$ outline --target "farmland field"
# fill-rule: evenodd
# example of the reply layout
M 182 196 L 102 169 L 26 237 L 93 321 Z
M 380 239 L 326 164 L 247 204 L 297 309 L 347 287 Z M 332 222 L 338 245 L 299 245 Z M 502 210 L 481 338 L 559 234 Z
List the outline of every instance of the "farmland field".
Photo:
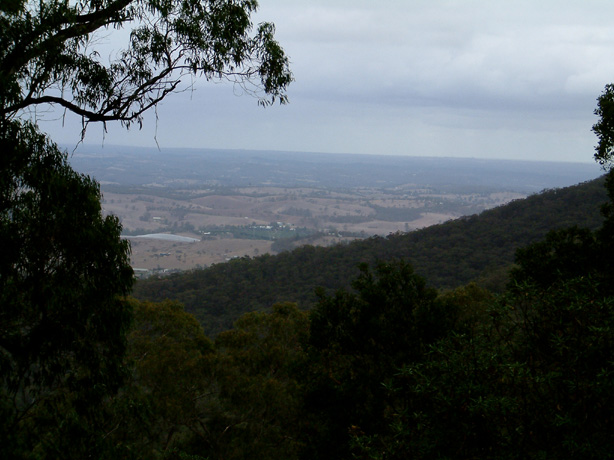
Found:
M 131 239 L 133 267 L 146 270 L 182 270 L 224 262 L 234 257 L 253 256 L 287 250 L 302 244 L 326 245 L 343 243 L 358 238 L 409 231 L 485 210 L 548 188 L 570 185 L 597 177 L 601 171 L 594 164 L 576 164 L 454 159 L 241 151 L 180 150 L 165 153 L 144 149 L 108 147 L 75 154 L 71 159 L 75 168 L 94 177 L 101 183 L 104 213 L 117 215 L 123 224 L 125 237 Z M 143 236 L 157 233 L 180 235 L 193 238 L 197 241 L 173 241 Z
M 119 216 L 124 227 L 124 234 L 130 237 L 132 248 L 132 263 L 134 267 L 148 269 L 188 269 L 225 261 L 233 257 L 252 256 L 291 248 L 300 244 L 334 244 L 374 235 L 385 235 L 399 231 L 409 231 L 472 213 L 522 197 L 521 193 L 501 192 L 462 195 L 456 194 L 430 194 L 425 191 L 360 189 L 352 193 L 303 188 L 250 187 L 224 191 L 224 195 L 217 194 L 215 190 L 173 190 L 175 198 L 161 196 L 142 193 L 119 193 L 115 187 L 103 186 L 105 212 Z M 135 237 L 155 233 L 169 233 L 196 238 L 198 242 L 167 241 L 162 239 Z

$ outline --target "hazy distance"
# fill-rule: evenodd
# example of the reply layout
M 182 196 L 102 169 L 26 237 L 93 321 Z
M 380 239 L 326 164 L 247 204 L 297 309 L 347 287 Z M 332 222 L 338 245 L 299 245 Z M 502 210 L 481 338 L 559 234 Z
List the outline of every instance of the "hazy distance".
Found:
M 202 80 L 185 81 L 186 92 L 172 95 L 147 117 L 143 130 L 126 131 L 112 123 L 104 134 L 101 126 L 91 125 L 85 142 L 156 147 L 156 141 L 163 150 L 176 147 L 302 151 L 413 156 L 434 156 L 591 162 L 595 138 L 591 131 L 596 100 L 606 84 L 614 79 L 614 30 L 610 24 L 614 13 L 614 3 L 595 0 L 442 1 L 292 0 L 259 0 L 260 10 L 254 22 L 271 21 L 276 24 L 277 36 L 290 57 L 296 80 L 289 89 L 290 105 L 265 109 L 258 107 L 255 100 L 228 84 L 210 84 Z M 42 113 L 36 115 L 43 129 L 50 132 L 55 140 L 76 146 L 81 130 L 80 120 L 60 114 Z M 119 47 L 126 33 L 111 31 L 105 39 L 109 48 Z

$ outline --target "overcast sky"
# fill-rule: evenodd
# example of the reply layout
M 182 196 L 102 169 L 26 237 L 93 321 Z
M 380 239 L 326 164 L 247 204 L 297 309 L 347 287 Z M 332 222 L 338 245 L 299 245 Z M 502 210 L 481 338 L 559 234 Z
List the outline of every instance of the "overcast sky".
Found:
M 289 88 L 290 105 L 262 109 L 251 96 L 241 95 L 231 85 L 196 82 L 194 92 L 172 95 L 159 106 L 157 127 L 152 113 L 143 130 L 124 131 L 119 125 L 110 125 L 104 143 L 146 146 L 179 147 L 270 150 L 575 161 L 591 162 L 596 139 L 590 128 L 597 121 L 593 113 L 597 98 L 607 83 L 614 82 L 614 2 L 607 0 L 457 0 L 260 0 L 260 10 L 254 22 L 266 20 L 276 23 L 276 35 L 289 56 L 296 81 Z M 77 143 L 79 130 L 74 123 L 45 123 L 43 127 L 59 142 Z M 99 144 L 104 141 L 100 126 L 92 126 L 85 142 Z

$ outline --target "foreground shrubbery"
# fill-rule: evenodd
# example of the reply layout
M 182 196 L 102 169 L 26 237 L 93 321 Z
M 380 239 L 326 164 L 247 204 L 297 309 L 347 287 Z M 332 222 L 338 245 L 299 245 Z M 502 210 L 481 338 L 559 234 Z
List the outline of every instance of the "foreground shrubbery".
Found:
M 341 459 L 608 458 L 614 447 L 614 359 L 614 311 L 611 214 L 606 206 L 604 227 L 596 231 L 574 228 L 552 232 L 542 241 L 520 251 L 506 292 L 496 295 L 473 284 L 452 291 L 437 292 L 403 260 L 389 260 L 370 267 L 363 263 L 351 287 L 331 295 L 320 289 L 317 301 L 307 313 L 291 303 L 276 303 L 269 312 L 247 313 L 213 340 L 206 337 L 202 325 L 177 302 L 154 303 L 128 299 L 121 310 L 135 313 L 122 363 L 115 362 L 112 387 L 99 387 L 100 398 L 92 399 L 90 393 L 73 393 L 70 374 L 58 374 L 57 385 L 45 389 L 44 405 L 31 398 L 33 408 L 15 416 L 7 398 L 1 410 L 12 416 L 3 423 L 11 443 L 2 445 L 7 458 L 80 458 L 86 454 L 99 458 L 170 459 Z M 31 381 L 14 387 L 14 401 L 26 401 L 34 389 Z M 77 383 L 98 368 L 94 363 L 84 363 Z M 611 197 L 614 183 L 610 174 L 607 184 Z
M 614 310 L 611 219 L 606 206 L 604 226 L 596 232 L 574 228 L 550 233 L 545 240 L 521 250 L 506 293 L 497 296 L 472 284 L 443 294 L 434 290 L 403 261 L 382 262 L 372 268 L 363 265 L 350 290 L 341 290 L 331 296 L 319 291 L 319 300 L 307 314 L 292 304 L 276 304 L 269 313 L 247 313 L 229 330 L 210 342 L 194 319 L 176 304 L 133 303 L 138 317 L 129 341 L 133 379 L 111 405 L 114 409 L 132 407 L 131 419 L 115 411 L 120 420 L 110 439 L 128 448 L 139 457 L 268 458 L 344 459 L 469 458 L 609 458 L 614 447 L 611 433 L 614 429 Z M 610 174 L 607 183 L 610 196 L 614 196 Z
M 372 271 L 365 268 L 351 291 L 323 297 L 310 313 L 301 312 L 294 304 L 277 304 L 270 313 L 250 313 L 241 318 L 233 329 L 208 342 L 191 316 L 175 304 L 134 303 L 139 320 L 130 337 L 131 362 L 135 377 L 113 404 L 134 410 L 130 418 L 115 412 L 122 420 L 112 438 L 126 446 L 137 441 L 137 458 L 163 458 L 183 454 L 208 458 L 404 459 L 409 458 L 608 458 L 613 448 L 614 370 L 614 299 L 596 275 L 560 279 L 546 288 L 531 280 L 515 281 L 504 296 L 496 297 L 473 284 L 439 296 L 403 262 L 382 263 Z

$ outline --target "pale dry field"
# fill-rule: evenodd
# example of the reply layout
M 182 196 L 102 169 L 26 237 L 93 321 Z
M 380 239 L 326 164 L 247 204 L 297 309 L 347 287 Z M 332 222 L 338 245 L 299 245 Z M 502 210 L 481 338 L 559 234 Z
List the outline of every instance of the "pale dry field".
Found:
M 281 223 L 288 228 L 302 228 L 322 232 L 325 236 L 305 240 L 312 245 L 329 245 L 364 237 L 409 231 L 444 222 L 461 216 L 468 205 L 480 210 L 503 204 L 524 195 L 511 193 L 471 194 L 464 195 L 434 194 L 428 190 L 390 191 L 358 189 L 354 193 L 307 188 L 245 187 L 232 190 L 225 189 L 223 194 L 207 190 L 175 190 L 168 192 L 158 189 L 148 193 L 120 193 L 103 189 L 103 208 L 105 213 L 118 215 L 127 234 L 171 233 L 199 239 L 210 229 L 265 226 Z M 241 239 L 217 235 L 201 241 L 189 243 L 130 237 L 132 248 L 131 262 L 134 268 L 150 269 L 190 269 L 227 261 L 234 257 L 255 256 L 272 252 L 272 240 Z M 378 217 L 380 212 L 392 212 L 396 219 Z M 302 244 L 298 239 L 291 246 Z
M 234 257 L 249 256 L 253 257 L 270 252 L 272 242 L 259 240 L 225 239 L 187 243 L 183 242 L 175 242 L 157 239 L 129 238 L 132 250 L 131 263 L 133 267 L 152 270 L 157 269 L 176 269 L 185 270 L 198 267 L 205 267 L 217 263 L 225 262 Z

